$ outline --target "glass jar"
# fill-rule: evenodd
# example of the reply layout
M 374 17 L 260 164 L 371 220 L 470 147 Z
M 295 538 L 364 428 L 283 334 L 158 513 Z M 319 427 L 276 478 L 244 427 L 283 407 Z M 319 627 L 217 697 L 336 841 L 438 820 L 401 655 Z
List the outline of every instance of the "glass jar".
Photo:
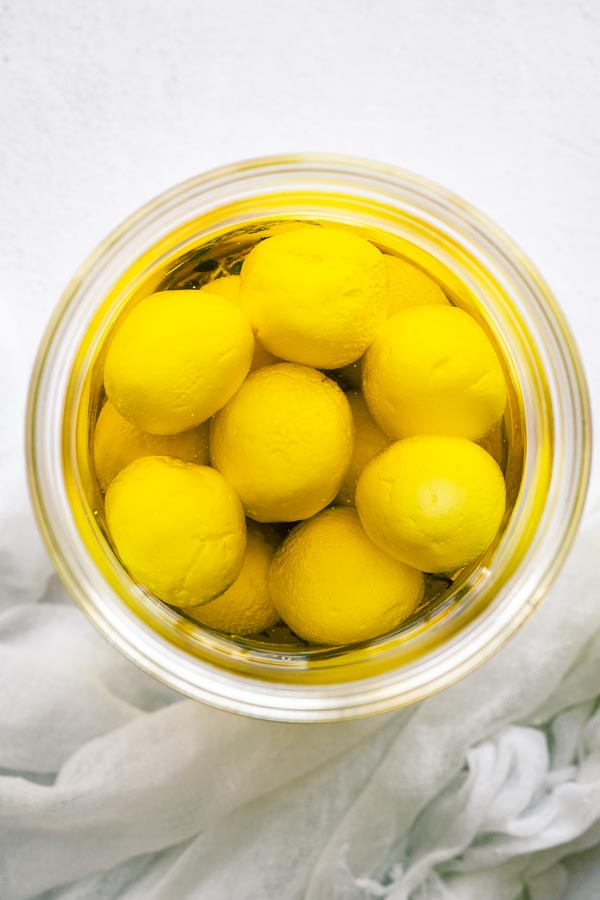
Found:
M 590 414 L 584 376 L 575 343 L 552 294 L 528 259 L 495 225 L 455 195 L 410 173 L 374 163 L 335 156 L 305 155 L 257 159 L 216 170 L 181 184 L 149 203 L 115 230 L 86 261 L 64 293 L 44 337 L 32 377 L 27 422 L 27 451 L 32 497 L 39 525 L 55 566 L 71 594 L 101 633 L 146 672 L 186 695 L 224 709 L 269 719 L 305 722 L 339 720 L 388 711 L 418 701 L 458 680 L 490 657 L 514 633 L 541 602 L 568 554 L 582 511 L 590 464 Z M 350 648 L 296 649 L 228 638 L 201 628 L 150 596 L 127 575 L 110 548 L 98 512 L 99 501 L 91 489 L 88 414 L 94 395 L 92 375 L 107 334 L 141 284 L 148 293 L 169 264 L 222 231 L 269 219 L 286 221 L 297 217 L 347 223 L 369 235 L 378 230 L 393 247 L 409 241 L 414 253 L 431 254 L 444 268 L 447 285 L 468 293 L 460 300 L 488 326 L 504 355 L 510 380 L 516 387 L 515 434 L 520 442 L 519 471 L 514 474 L 513 510 L 500 539 L 483 561 L 448 591 L 440 604 L 393 635 Z

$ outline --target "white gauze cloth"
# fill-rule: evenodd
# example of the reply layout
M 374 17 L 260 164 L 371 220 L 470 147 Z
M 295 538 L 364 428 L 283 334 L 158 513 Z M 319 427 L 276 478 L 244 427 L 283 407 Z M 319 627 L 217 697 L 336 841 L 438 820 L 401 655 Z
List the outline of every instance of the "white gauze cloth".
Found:
M 592 502 L 569 562 L 543 607 L 505 649 L 478 671 L 445 692 L 398 714 L 342 724 L 305 726 L 267 723 L 226 714 L 182 698 L 145 676 L 98 636 L 52 573 L 29 511 L 20 450 L 4 455 L 0 468 L 0 841 L 0 898 L 9 900 L 43 897 L 47 900 L 270 900 L 357 900 L 362 897 L 395 900 L 557 900 L 564 897 L 597 898 L 600 868 L 594 847 L 600 842 L 600 579 L 600 507 Z

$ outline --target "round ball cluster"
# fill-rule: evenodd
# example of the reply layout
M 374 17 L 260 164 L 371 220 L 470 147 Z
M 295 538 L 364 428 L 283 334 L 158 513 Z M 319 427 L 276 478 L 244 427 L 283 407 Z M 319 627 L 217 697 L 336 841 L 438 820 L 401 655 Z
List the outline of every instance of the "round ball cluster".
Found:
M 240 275 L 224 275 L 195 290 L 160 291 L 143 298 L 127 311 L 109 339 L 104 366 L 105 401 L 93 428 L 92 455 L 99 486 L 105 493 L 105 520 L 115 551 L 137 584 L 203 627 L 235 636 L 256 635 L 284 623 L 302 640 L 327 646 L 370 640 L 398 629 L 423 603 L 426 573 L 453 573 L 481 558 L 496 538 L 505 514 L 505 484 L 498 462 L 482 447 L 499 429 L 506 401 L 506 382 L 501 362 L 484 328 L 468 313 L 452 305 L 438 282 L 409 261 L 386 253 L 349 229 L 310 224 L 287 228 L 257 243 L 244 260 Z

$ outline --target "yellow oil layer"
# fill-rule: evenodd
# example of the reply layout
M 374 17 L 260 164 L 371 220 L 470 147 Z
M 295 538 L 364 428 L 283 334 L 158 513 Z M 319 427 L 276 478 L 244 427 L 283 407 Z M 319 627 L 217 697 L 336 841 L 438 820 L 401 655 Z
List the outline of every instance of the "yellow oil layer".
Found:
M 299 683 L 331 683 L 336 681 L 336 659 L 342 651 L 313 650 L 282 628 L 248 638 L 233 640 L 211 635 L 127 582 L 110 547 L 104 520 L 103 496 L 93 469 L 92 446 L 95 423 L 104 399 L 102 380 L 104 358 L 114 330 L 134 305 L 154 290 L 197 289 L 222 276 L 238 274 L 245 256 L 259 240 L 295 226 L 299 221 L 348 227 L 365 237 L 386 253 L 391 253 L 419 267 L 441 287 L 451 303 L 468 311 L 486 330 L 499 353 L 508 386 L 508 401 L 503 422 L 480 442 L 495 457 L 504 472 L 507 489 L 507 509 L 498 540 L 515 504 L 521 482 L 525 436 L 522 402 L 511 357 L 490 325 L 476 293 L 442 261 L 432 229 L 407 215 L 377 207 L 377 225 L 364 225 L 369 216 L 359 201 L 355 210 L 347 198 L 329 194 L 326 198 L 303 195 L 256 198 L 219 209 L 176 230 L 144 253 L 122 274 L 94 315 L 73 367 L 65 409 L 63 438 L 65 478 L 77 527 L 92 558 L 109 583 L 133 612 L 171 643 L 221 666 L 225 650 L 230 670 L 252 675 L 251 657 L 263 654 L 266 662 L 260 677 Z M 444 580 L 429 580 L 426 596 L 410 622 L 411 642 L 401 633 L 387 643 L 394 654 L 394 667 L 432 649 L 439 636 L 432 626 L 444 620 L 450 605 L 444 601 L 452 588 L 454 603 L 482 576 L 478 565 L 455 574 L 453 586 Z M 507 568 L 503 577 L 508 578 L 527 548 L 543 506 L 550 469 L 551 448 L 546 441 L 536 459 L 538 488 L 531 502 L 527 529 L 522 533 L 513 566 Z M 380 640 L 369 646 L 343 650 L 343 680 L 348 680 L 347 662 L 356 661 L 356 677 L 362 678 L 385 671 L 391 657 L 380 653 Z M 482 290 L 506 302 L 501 289 L 474 260 L 440 234 L 440 248 L 451 266 L 455 258 Z M 286 667 L 286 661 L 295 655 L 306 662 L 293 672 Z M 415 242 L 396 233 L 400 230 L 412 236 Z M 481 610 L 475 605 L 469 611 L 473 617 Z M 380 226 L 388 217 L 390 231 Z M 270 206 L 278 217 L 267 214 Z

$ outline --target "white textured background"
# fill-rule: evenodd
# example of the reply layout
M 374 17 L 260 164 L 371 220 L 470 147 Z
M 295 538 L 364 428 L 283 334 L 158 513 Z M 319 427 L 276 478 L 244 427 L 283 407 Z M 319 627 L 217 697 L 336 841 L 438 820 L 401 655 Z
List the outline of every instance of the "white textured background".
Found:
M 596 0 L 351 0 L 95 0 L 3 0 L 0 13 L 0 460 L 17 455 L 22 442 L 22 414 L 30 365 L 46 320 L 75 268 L 106 233 L 135 208 L 170 185 L 213 166 L 251 156 L 298 150 L 334 151 L 370 157 L 411 169 L 447 186 L 480 207 L 509 232 L 538 265 L 566 311 L 584 357 L 596 412 L 600 415 L 600 3 Z M 13 479 L 3 481 L 16 517 L 1 519 L 0 558 L 13 565 L 17 543 L 27 541 L 26 561 L 15 562 L 8 581 L 11 593 L 0 598 L 0 607 L 46 577 L 45 561 L 33 535 L 18 462 Z M 31 726 L 30 736 L 43 758 L 44 734 Z M 197 895 L 168 891 L 158 896 L 171 900 Z M 79 896 L 99 897 L 97 885 Z M 27 723 L 27 699 L 22 697 L 23 722 Z M 9 871 L 6 882 L 17 897 Z
M 6 0 L 1 4 L 0 279 L 3 301 L 15 309 L 14 330 L 23 354 L 31 356 L 51 309 L 76 266 L 121 219 L 164 188 L 213 166 L 255 155 L 302 150 L 347 152 L 397 164 L 440 182 L 483 209 L 512 235 L 539 267 L 567 312 L 583 353 L 593 393 L 600 398 L 600 358 L 598 340 L 600 205 L 600 5 L 598 0 L 233 0 L 70 0 Z M 17 405 L 8 434 L 19 430 Z

